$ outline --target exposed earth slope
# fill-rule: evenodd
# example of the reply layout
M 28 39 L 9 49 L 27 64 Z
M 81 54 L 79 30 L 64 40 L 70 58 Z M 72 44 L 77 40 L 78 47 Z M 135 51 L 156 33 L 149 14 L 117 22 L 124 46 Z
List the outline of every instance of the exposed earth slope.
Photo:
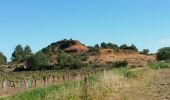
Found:
M 146 55 L 140 54 L 136 52 L 131 51 L 121 50 L 118 52 L 119 51 L 115 51 L 112 49 L 102 49 L 101 48 L 100 53 L 101 54 L 97 55 L 90 56 L 89 61 L 94 61 L 98 63 L 102 63 L 111 62 L 122 60 L 126 60 L 128 61 L 130 66 L 141 66 L 139 67 L 145 66 L 148 62 L 149 61 L 154 61 L 156 60 L 156 56 L 154 55 Z

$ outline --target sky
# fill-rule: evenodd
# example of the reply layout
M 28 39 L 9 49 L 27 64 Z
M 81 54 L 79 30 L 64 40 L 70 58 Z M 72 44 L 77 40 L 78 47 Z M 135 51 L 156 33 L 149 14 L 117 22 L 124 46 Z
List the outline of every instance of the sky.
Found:
M 93 45 L 97 43 L 106 42 L 111 42 L 120 45 L 125 43 L 129 45 L 134 44 L 141 50 L 147 47 L 152 52 L 156 52 L 160 47 L 170 46 L 170 0 L 0 0 L 0 51 L 4 53 L 7 57 L 9 61 L 16 45 L 20 44 L 24 46 L 28 45 L 32 48 L 33 52 L 36 52 L 42 48 L 52 43 L 62 39 L 70 39 L 70 38 L 78 40 L 87 45 Z

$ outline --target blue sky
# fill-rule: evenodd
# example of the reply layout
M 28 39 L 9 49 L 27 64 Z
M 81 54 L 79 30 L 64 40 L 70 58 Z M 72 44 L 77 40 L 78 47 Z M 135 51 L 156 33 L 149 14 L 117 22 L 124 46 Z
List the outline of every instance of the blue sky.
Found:
M 170 46 L 170 0 L 0 0 L 0 51 L 4 53 L 8 58 L 9 61 L 12 52 L 17 44 L 28 45 L 32 48 L 33 52 L 35 52 L 53 42 L 66 38 L 78 39 L 79 40 L 87 45 L 92 45 L 103 42 L 102 41 L 115 43 L 120 45 L 125 43 L 130 44 L 134 44 L 141 50 L 144 48 L 149 48 L 151 52 L 155 52 L 158 48 L 166 46 Z

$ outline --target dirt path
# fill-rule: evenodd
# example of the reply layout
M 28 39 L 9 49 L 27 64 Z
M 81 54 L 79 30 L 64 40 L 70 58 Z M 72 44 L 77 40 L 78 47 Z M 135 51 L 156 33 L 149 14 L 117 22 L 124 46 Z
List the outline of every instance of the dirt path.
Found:
M 154 78 L 149 85 L 148 89 L 149 91 L 149 95 L 152 100 L 170 100 L 170 69 L 162 69 L 164 70 L 160 70 L 158 73 L 158 74 L 155 75 Z
M 116 91 L 114 91 L 113 95 L 111 97 L 110 96 L 108 100 L 170 100 L 170 69 L 162 69 L 158 70 L 149 70 L 144 72 L 141 78 L 131 79 L 130 79 L 126 82 L 126 86 L 124 86 L 118 90 Z

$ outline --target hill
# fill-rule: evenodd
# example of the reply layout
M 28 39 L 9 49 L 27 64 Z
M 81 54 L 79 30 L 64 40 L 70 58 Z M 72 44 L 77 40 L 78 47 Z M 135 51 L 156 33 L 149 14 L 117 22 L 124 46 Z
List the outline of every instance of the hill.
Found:
M 8 68 L 0 67 L 1 70 L 4 70 L 9 69 L 6 71 L 10 71 L 16 68 L 13 68 L 17 66 L 17 71 L 24 70 L 29 70 L 34 69 L 38 70 L 45 69 L 57 69 L 62 67 L 63 68 L 69 68 L 75 66 L 77 66 L 75 68 L 87 67 L 88 66 L 94 67 L 99 66 L 107 66 L 111 64 L 113 64 L 111 66 L 115 63 L 113 62 L 122 61 L 127 61 L 129 66 L 134 67 L 140 67 L 145 66 L 149 61 L 153 61 L 157 60 L 155 55 L 140 54 L 136 46 L 132 44 L 131 46 L 126 45 L 126 44 L 119 46 L 115 44 L 109 43 L 101 43 L 101 45 L 89 46 L 84 45 L 84 44 L 77 40 L 68 39 L 66 39 L 55 42 L 51 43 L 51 44 L 34 54 L 31 54 L 31 48 L 28 49 L 29 53 L 28 54 L 24 56 L 23 55 L 27 51 L 22 52 L 22 51 L 17 52 L 16 50 L 13 54 L 19 54 L 18 57 L 22 56 L 24 57 L 18 60 L 20 61 L 16 64 L 17 63 L 13 62 L 12 65 L 7 65 Z M 22 48 L 22 46 L 20 45 L 16 47 Z M 44 58 L 45 62 L 41 60 Z M 31 69 L 27 68 L 31 66 Z M 12 68 L 11 66 L 15 65 Z M 33 65 L 30 64 L 32 63 Z M 36 64 L 38 63 L 39 65 Z M 39 67 L 37 68 L 34 67 Z
M 61 50 L 62 51 L 63 51 L 70 55 L 70 54 L 75 56 L 75 55 L 79 57 L 79 58 L 83 57 L 87 57 L 86 58 L 84 61 L 87 63 L 93 62 L 94 63 L 101 64 L 105 64 L 109 62 L 121 61 L 126 60 L 128 61 L 130 66 L 144 66 L 146 65 L 148 61 L 154 61 L 156 60 L 156 56 L 154 55 L 148 55 L 140 54 L 135 50 L 124 49 L 111 48 L 111 50 L 108 46 L 108 48 L 100 48 L 102 47 L 96 48 L 100 51 L 91 50 L 91 48 L 95 48 L 96 47 L 85 46 L 84 44 L 77 40 L 73 40 L 71 39 L 69 40 L 66 39 L 59 41 L 51 44 L 45 48 L 42 49 L 43 53 L 48 56 L 49 59 L 52 64 L 53 64 L 57 63 L 56 59 L 57 55 L 56 52 Z M 92 53 L 96 52 L 95 53 L 95 54 Z M 110 42 L 109 44 L 111 44 Z M 122 48 L 121 46 L 120 48 Z

